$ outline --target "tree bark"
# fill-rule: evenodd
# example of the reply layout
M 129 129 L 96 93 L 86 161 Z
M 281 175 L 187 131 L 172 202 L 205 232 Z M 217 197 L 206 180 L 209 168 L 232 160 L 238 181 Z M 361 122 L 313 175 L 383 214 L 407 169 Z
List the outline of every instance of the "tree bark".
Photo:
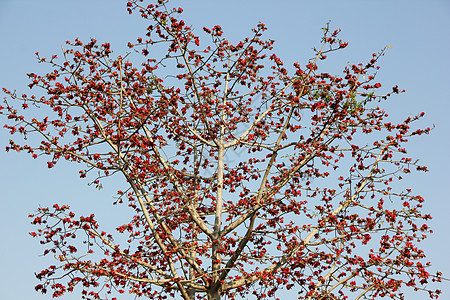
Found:
M 208 291 L 208 300 L 220 300 L 220 294 L 218 290 L 214 290 L 216 291 Z

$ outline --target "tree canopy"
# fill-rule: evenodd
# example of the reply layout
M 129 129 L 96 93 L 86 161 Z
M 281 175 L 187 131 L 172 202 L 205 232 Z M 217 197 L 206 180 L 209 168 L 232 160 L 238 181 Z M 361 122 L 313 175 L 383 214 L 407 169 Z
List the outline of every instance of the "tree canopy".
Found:
M 298 63 L 288 67 L 273 51 L 274 41 L 264 39 L 265 24 L 259 23 L 252 31 L 252 35 L 235 44 L 226 39 L 220 25 L 196 33 L 181 17 L 184 9 L 171 7 L 169 1 L 145 2 L 136 0 L 127 3 L 128 13 L 138 14 L 149 23 L 144 36 L 129 44 L 130 53 L 115 56 L 109 43 L 76 40 L 68 43 L 60 57 L 43 58 L 36 52 L 39 62 L 49 64 L 52 71 L 44 75 L 29 74 L 31 88 L 44 90 L 44 96 L 31 96 L 3 89 L 7 95 L 0 111 L 8 120 L 5 126 L 12 135 L 22 135 L 25 139 L 8 141 L 7 151 L 25 151 L 33 157 L 48 156 L 47 167 L 52 168 L 62 159 L 81 164 L 80 176 L 100 188 L 104 177 L 123 176 L 129 188 L 117 191 L 117 209 L 125 209 L 124 202 L 135 212 L 128 224 L 117 224 L 117 232 L 105 232 L 94 216 L 78 216 L 65 204 L 43 207 L 30 216 L 38 228 L 32 235 L 47 247 L 43 255 L 53 254 L 58 262 L 36 274 L 41 283 L 35 289 L 46 294 L 50 288 L 55 298 L 80 286 L 83 299 L 111 299 L 110 294 L 127 292 L 152 299 L 180 296 L 184 299 L 237 299 L 255 295 L 259 298 L 277 298 L 282 290 L 296 290 L 300 299 L 375 299 L 381 297 L 403 299 L 404 287 L 427 291 L 432 299 L 441 292 L 427 288 L 428 282 L 441 280 L 441 273 L 429 274 L 424 252 L 416 245 L 431 231 L 426 222 L 431 216 L 422 212 L 423 198 L 397 182 L 410 173 L 428 169 L 407 155 L 406 144 L 411 137 L 429 133 L 431 129 L 410 128 L 424 113 L 393 123 L 383 106 L 388 97 L 403 92 L 397 85 L 387 93 L 377 93 L 382 84 L 376 81 L 377 63 L 385 50 L 372 54 L 366 62 L 344 66 L 341 76 L 324 72 L 320 63 L 349 44 L 339 39 L 339 31 L 324 27 L 321 42 L 306 65 Z M 154 58 L 152 48 L 165 48 L 165 56 Z M 126 245 L 115 242 L 125 235 Z

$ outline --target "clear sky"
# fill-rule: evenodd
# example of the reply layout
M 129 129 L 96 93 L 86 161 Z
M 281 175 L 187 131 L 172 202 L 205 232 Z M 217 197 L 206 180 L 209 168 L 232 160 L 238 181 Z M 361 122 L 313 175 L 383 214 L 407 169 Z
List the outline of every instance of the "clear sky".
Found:
M 305 62 L 312 54 L 311 48 L 319 45 L 322 27 L 331 19 L 331 26 L 342 29 L 341 37 L 349 43 L 348 47 L 337 55 L 335 59 L 323 65 L 323 69 L 335 74 L 348 63 L 360 63 L 385 46 L 393 46 L 380 61 L 379 79 L 387 90 L 397 84 L 407 92 L 382 103 L 394 119 L 403 120 L 409 115 L 425 111 L 426 115 L 421 124 L 425 127 L 437 125 L 431 134 L 412 141 L 408 147 L 410 155 L 417 158 L 430 169 L 430 173 L 422 173 L 407 177 L 403 183 L 425 198 L 424 210 L 433 216 L 431 224 L 435 232 L 421 245 L 433 265 L 433 270 L 439 270 L 450 278 L 450 196 L 450 163 L 448 158 L 450 146 L 450 0 L 371 1 L 357 0 L 290 1 L 240 0 L 192 0 L 184 2 L 185 20 L 199 31 L 204 26 L 221 25 L 229 39 L 236 42 L 250 33 L 250 29 L 260 21 L 268 25 L 267 37 L 276 40 L 275 52 L 286 62 Z M 28 232 L 34 230 L 26 216 L 40 205 L 69 204 L 76 211 L 82 213 L 94 212 L 102 219 L 120 218 L 122 213 L 112 206 L 112 194 L 119 188 L 112 183 L 100 192 L 79 179 L 76 167 L 63 162 L 53 169 L 47 169 L 45 158 L 33 160 L 25 154 L 6 153 L 4 149 L 10 135 L 2 128 L 0 134 L 0 300 L 51 299 L 51 294 L 42 296 L 33 290 L 37 282 L 33 274 L 54 261 L 39 256 L 42 251 L 38 242 L 29 236 Z M 34 54 L 37 50 L 44 56 L 61 53 L 61 44 L 77 37 L 85 41 L 93 36 L 102 42 L 111 42 L 115 54 L 125 53 L 127 42 L 143 35 L 146 26 L 137 15 L 128 16 L 124 0 L 19 0 L 0 0 L 0 86 L 29 94 L 27 72 L 43 73 L 50 70 L 36 63 Z M 444 283 L 440 287 L 443 291 L 442 300 L 450 299 L 450 283 Z M 426 299 L 428 295 L 409 293 L 407 299 Z M 65 300 L 80 299 L 79 293 L 60 298 Z

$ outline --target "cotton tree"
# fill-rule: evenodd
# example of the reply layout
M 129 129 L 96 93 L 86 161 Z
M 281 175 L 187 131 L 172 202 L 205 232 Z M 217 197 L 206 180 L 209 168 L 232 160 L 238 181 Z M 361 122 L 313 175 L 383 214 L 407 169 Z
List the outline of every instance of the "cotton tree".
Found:
M 427 291 L 432 299 L 441 292 L 428 289 L 427 283 L 441 280 L 440 273 L 429 274 L 423 251 L 416 245 L 431 231 L 425 222 L 432 217 L 421 212 L 423 198 L 397 182 L 410 172 L 428 170 L 407 154 L 406 145 L 410 137 L 428 133 L 430 129 L 410 129 L 411 124 L 425 114 L 418 114 L 398 123 L 387 122 L 388 114 L 382 107 L 390 95 L 402 92 L 397 86 L 385 94 L 377 93 L 382 84 L 376 82 L 377 62 L 384 52 L 375 53 L 364 63 L 344 66 L 341 76 L 319 71 L 319 62 L 348 45 L 338 38 L 339 31 L 325 27 L 321 43 L 305 66 L 298 63 L 287 67 L 272 50 L 273 41 L 264 39 L 265 24 L 259 23 L 249 37 L 234 45 L 224 37 L 221 27 L 206 28 L 197 33 L 180 18 L 183 10 L 163 1 L 148 4 L 135 0 L 127 3 L 129 13 L 139 14 L 148 24 L 145 35 L 129 45 L 130 54 L 114 56 L 108 43 L 99 43 L 95 40 L 67 42 L 60 57 L 42 58 L 37 54 L 39 62 L 49 64 L 52 71 L 45 75 L 29 74 L 32 89 L 40 88 L 44 96 L 29 96 L 4 89 L 7 96 L 0 108 L 12 136 L 22 135 L 25 139 L 10 140 L 6 151 L 25 151 L 33 157 L 48 157 L 47 167 L 53 168 L 61 158 L 79 164 L 81 177 L 100 187 L 105 177 L 122 176 L 129 189 L 117 191 L 117 209 L 134 209 L 134 217 L 126 224 L 115 224 L 118 232 L 105 232 L 93 216 L 77 216 L 65 203 L 40 209 L 30 216 L 39 229 L 32 233 L 46 248 L 44 255 L 54 255 L 57 263 L 37 273 L 37 291 L 50 292 L 56 297 L 68 292 L 82 292 L 82 299 L 111 299 L 115 290 L 153 299 L 180 297 L 184 299 L 229 299 L 246 298 L 253 294 L 260 298 L 280 297 L 285 289 L 298 292 L 299 299 L 374 299 L 382 297 L 402 300 L 404 288 Z M 153 56 L 161 49 L 166 49 L 162 57 Z M 127 243 L 117 243 L 124 236 Z

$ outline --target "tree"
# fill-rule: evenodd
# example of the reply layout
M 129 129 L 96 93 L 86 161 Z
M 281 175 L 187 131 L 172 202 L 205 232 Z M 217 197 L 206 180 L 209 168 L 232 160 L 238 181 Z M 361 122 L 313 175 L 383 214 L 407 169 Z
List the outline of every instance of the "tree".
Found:
M 290 71 L 272 51 L 273 41 L 262 39 L 265 24 L 258 24 L 252 35 L 235 45 L 225 39 L 221 27 L 205 28 L 199 36 L 180 18 L 181 8 L 173 9 L 163 0 L 148 6 L 136 0 L 127 3 L 129 13 L 137 12 L 150 23 L 145 36 L 129 46 L 134 55 L 143 54 L 137 68 L 130 61 L 131 55 L 113 57 L 109 43 L 73 41 L 63 52 L 63 57 L 38 58 L 41 63 L 49 63 L 53 71 L 45 75 L 30 74 L 30 88 L 41 87 L 47 96 L 27 96 L 4 90 L 9 96 L 0 110 L 9 120 L 6 126 L 12 134 L 21 134 L 34 145 L 10 140 L 7 150 L 25 151 L 34 157 L 49 155 L 48 167 L 52 168 L 61 159 L 84 164 L 79 177 L 91 177 L 92 183 L 100 189 L 102 180 L 117 173 L 123 176 L 130 188 L 118 191 L 116 205 L 125 202 L 136 212 L 129 224 L 119 225 L 115 234 L 104 232 L 93 215 L 77 217 L 66 204 L 40 209 L 30 217 L 39 229 L 31 234 L 47 247 L 43 255 L 54 254 L 59 263 L 36 274 L 42 282 L 35 289 L 44 293 L 51 289 L 55 298 L 82 285 L 82 297 L 98 299 L 116 290 L 160 300 L 179 293 L 184 299 L 212 299 L 246 297 L 249 293 L 261 297 L 276 297 L 278 289 L 296 289 L 300 299 L 372 299 L 385 296 L 401 299 L 404 286 L 427 291 L 433 299 L 441 292 L 427 289 L 428 281 L 441 281 L 441 273 L 429 274 L 424 253 L 416 245 L 431 231 L 425 223 L 431 216 L 421 213 L 423 198 L 397 183 L 406 173 L 428 170 L 408 156 L 405 146 L 410 136 L 428 133 L 431 128 L 411 130 L 410 124 L 422 117 L 422 113 L 397 124 L 386 121 L 388 116 L 379 103 L 401 90 L 396 86 L 388 94 L 375 94 L 381 84 L 375 81 L 377 62 L 385 50 L 372 55 L 368 62 L 345 67 L 342 77 L 318 71 L 318 62 L 348 45 L 338 38 L 339 31 L 325 27 L 321 44 L 305 67 L 296 62 Z M 160 58 L 152 57 L 153 49 L 164 48 L 168 54 Z M 200 47 L 200 36 L 211 40 L 206 47 Z M 115 242 L 126 235 L 125 247 Z M 38 118 L 38 108 L 49 116 Z

